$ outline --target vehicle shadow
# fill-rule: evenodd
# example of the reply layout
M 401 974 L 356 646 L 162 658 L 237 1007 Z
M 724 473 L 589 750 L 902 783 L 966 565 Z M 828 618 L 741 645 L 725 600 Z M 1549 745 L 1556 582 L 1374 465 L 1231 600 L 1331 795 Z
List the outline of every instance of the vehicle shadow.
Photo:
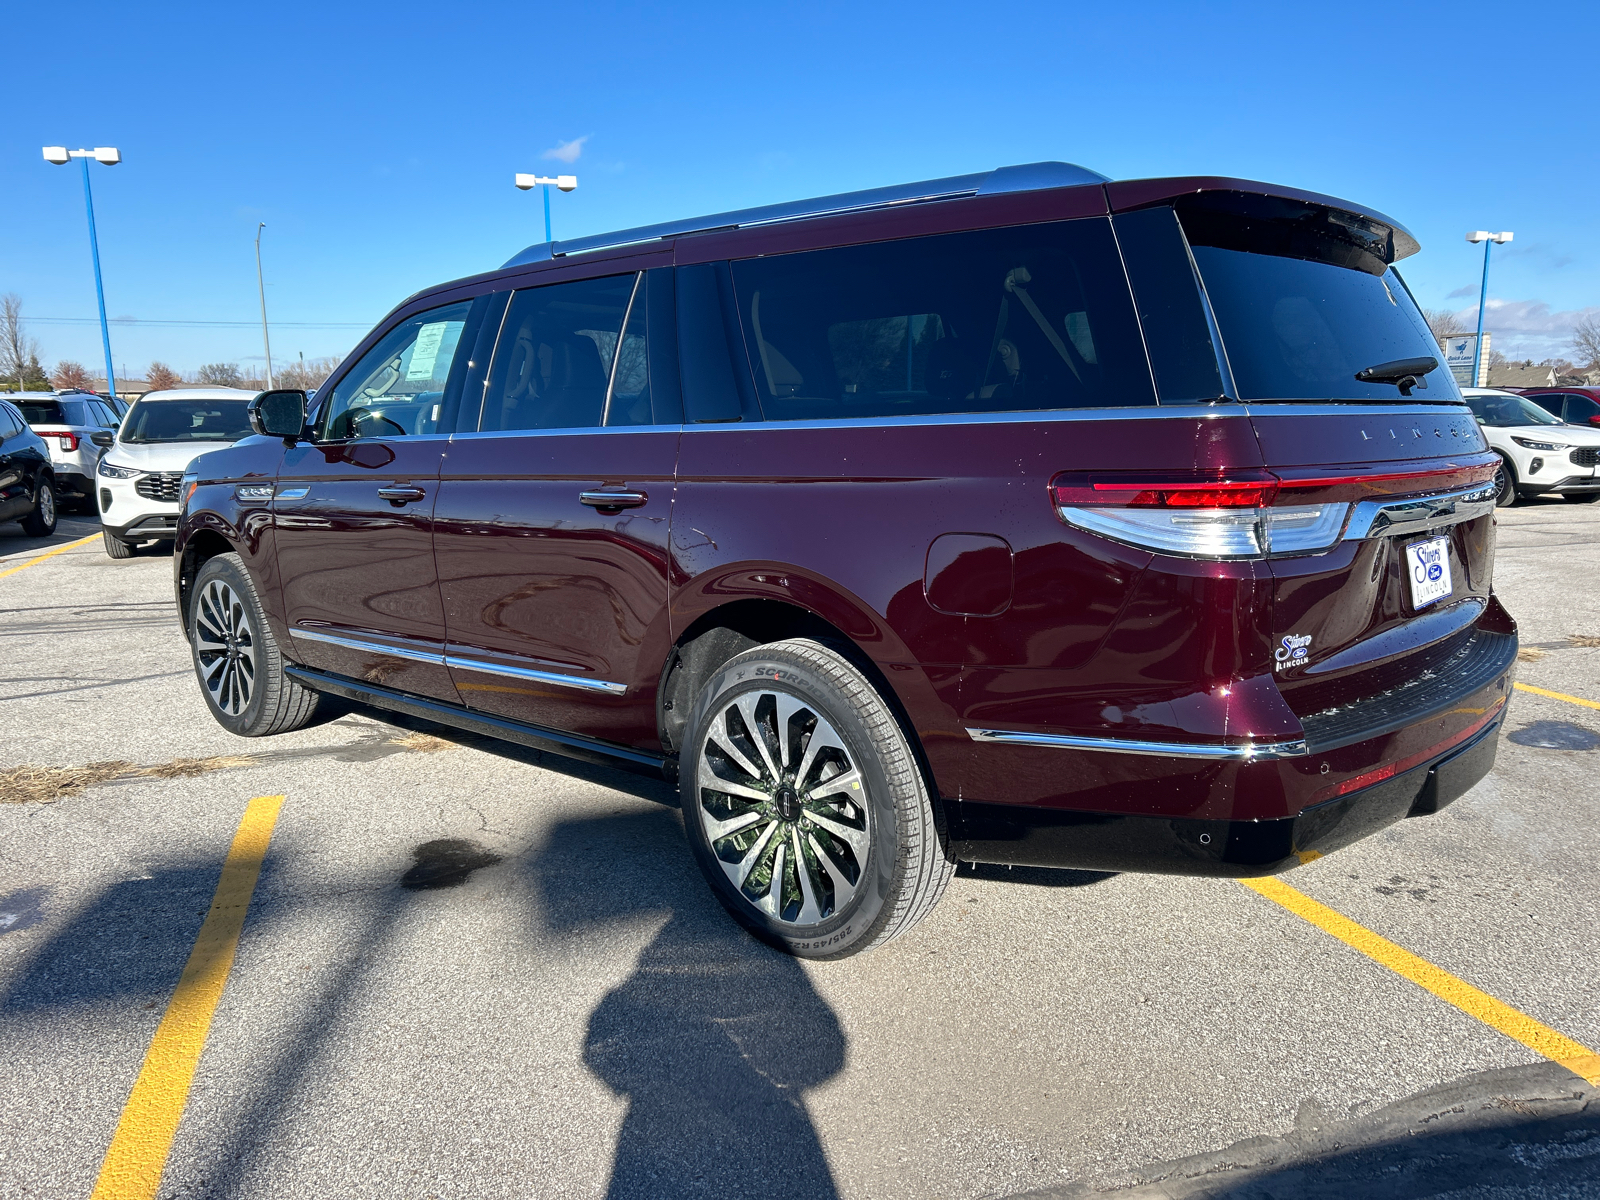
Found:
M 590 1017 L 584 1048 L 585 1066 L 628 1103 L 607 1192 L 614 1199 L 726 1196 L 835 1197 L 838 1191 L 802 1094 L 836 1075 L 845 1064 L 846 1038 L 832 1009 L 815 991 L 799 963 L 746 935 L 718 906 L 695 870 L 676 817 L 664 810 L 562 822 L 528 861 L 548 932 L 568 936 L 661 915 L 667 920 L 640 956 L 633 975 L 604 998 Z

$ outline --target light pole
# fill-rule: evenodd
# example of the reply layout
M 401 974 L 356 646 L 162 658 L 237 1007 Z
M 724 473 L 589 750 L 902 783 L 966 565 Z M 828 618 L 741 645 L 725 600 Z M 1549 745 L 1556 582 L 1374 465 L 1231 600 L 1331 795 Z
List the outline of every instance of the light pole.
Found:
M 1480 371 L 1480 365 L 1482 358 L 1482 342 L 1487 291 L 1487 281 L 1491 245 L 1508 243 L 1513 240 L 1513 233 L 1509 231 L 1494 233 L 1486 231 L 1473 231 L 1466 234 L 1466 240 L 1470 243 L 1476 244 L 1480 242 L 1484 243 L 1484 256 L 1473 369 L 1473 386 L 1482 386 Z
M 565 192 L 570 192 L 576 189 L 578 182 L 576 176 L 566 175 L 547 177 L 530 174 L 516 173 L 515 178 L 515 185 L 518 189 L 526 191 L 537 186 L 543 186 L 546 243 L 552 242 L 550 202 L 550 187 L 555 187 Z
M 260 242 L 261 232 L 265 227 L 265 222 L 259 222 L 257 234 L 255 238 L 255 250 L 258 273 L 258 287 L 262 317 L 263 336 L 266 365 L 266 385 L 269 392 L 274 387 L 268 327 L 260 252 Z
M 64 165 L 74 158 L 80 159 L 90 237 L 106 371 L 107 389 L 110 396 L 115 397 L 116 392 L 97 241 L 88 163 L 91 158 L 107 166 L 119 165 L 121 158 L 117 148 L 101 147 L 68 151 L 65 147 L 45 147 L 42 152 L 45 160 L 55 165 Z

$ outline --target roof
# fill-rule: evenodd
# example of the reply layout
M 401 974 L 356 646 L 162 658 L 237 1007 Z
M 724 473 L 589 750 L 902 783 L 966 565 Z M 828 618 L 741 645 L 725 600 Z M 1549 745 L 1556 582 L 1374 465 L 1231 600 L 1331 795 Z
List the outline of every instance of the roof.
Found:
M 1521 363 L 1491 364 L 1489 371 L 1489 382 L 1492 387 L 1503 388 L 1544 388 L 1553 387 L 1555 383 L 1555 371 L 1549 366 L 1538 366 Z
M 1001 167 L 988 172 L 949 177 L 718 213 L 561 241 L 533 244 L 507 261 L 501 269 L 531 265 L 596 250 L 655 242 L 687 234 L 748 228 L 810 218 L 963 198 L 1084 187 L 1102 187 L 1111 212 L 1142 208 L 1201 192 L 1237 191 L 1274 196 L 1320 205 L 1379 221 L 1393 231 L 1392 261 L 1406 257 L 1420 249 L 1415 237 L 1398 222 L 1375 210 L 1324 194 L 1228 177 L 1197 176 L 1114 182 L 1103 175 L 1075 164 L 1052 161 Z
M 243 389 L 224 387 L 190 387 L 148 392 L 141 397 L 142 401 L 210 399 L 252 399 L 260 393 L 254 389 Z

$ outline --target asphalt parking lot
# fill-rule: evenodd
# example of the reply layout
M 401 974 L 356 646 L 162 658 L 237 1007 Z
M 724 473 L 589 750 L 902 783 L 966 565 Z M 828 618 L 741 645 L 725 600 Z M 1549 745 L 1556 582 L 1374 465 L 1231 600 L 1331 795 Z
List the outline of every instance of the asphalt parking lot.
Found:
M 163 553 L 114 562 L 66 520 L 50 546 L 0 536 L 0 967 L 0 1196 L 129 1195 L 101 1167 L 200 932 L 237 833 L 248 810 L 272 835 L 260 879 L 235 907 L 244 927 L 187 1097 L 157 1096 L 148 1111 L 180 1118 L 158 1194 L 177 1197 L 733 1196 L 885 1198 L 1043 1196 L 1600 1196 L 1600 1086 L 1500 1029 L 1491 1002 L 1443 998 L 1258 891 L 1231 881 L 964 867 L 930 920 L 883 950 L 837 963 L 801 964 L 750 941 L 722 914 L 691 863 L 668 787 L 362 711 L 270 741 L 233 739 L 211 720 L 193 682 Z M 1402 825 L 1283 877 L 1300 894 L 1591 1053 L 1599 1047 L 1600 804 L 1600 507 L 1544 500 L 1501 512 L 1496 586 L 1521 625 L 1525 660 L 1494 774 L 1442 814 Z

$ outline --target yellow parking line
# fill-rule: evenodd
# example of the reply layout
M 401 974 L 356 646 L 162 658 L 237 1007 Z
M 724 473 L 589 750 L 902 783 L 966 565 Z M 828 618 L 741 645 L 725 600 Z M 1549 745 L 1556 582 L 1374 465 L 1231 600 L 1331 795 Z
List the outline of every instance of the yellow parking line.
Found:
M 1385 967 L 1440 997 L 1460 1010 L 1579 1075 L 1590 1084 L 1600 1086 L 1600 1055 L 1371 931 L 1273 877 L 1242 880 L 1245 885 L 1358 950 Z
M 1517 690 L 1552 698 L 1593 709 L 1600 710 L 1600 703 L 1522 683 L 1517 681 L 1513 686 Z
M 0 571 L 0 580 L 55 556 L 99 538 L 101 534 L 96 534 L 53 548 L 45 553 L 14 567 Z
M 233 962 L 243 924 L 284 796 L 261 796 L 250 801 L 230 849 L 210 908 L 173 996 L 152 1041 L 103 1162 L 90 1200 L 144 1200 L 155 1196 L 208 1032 Z

